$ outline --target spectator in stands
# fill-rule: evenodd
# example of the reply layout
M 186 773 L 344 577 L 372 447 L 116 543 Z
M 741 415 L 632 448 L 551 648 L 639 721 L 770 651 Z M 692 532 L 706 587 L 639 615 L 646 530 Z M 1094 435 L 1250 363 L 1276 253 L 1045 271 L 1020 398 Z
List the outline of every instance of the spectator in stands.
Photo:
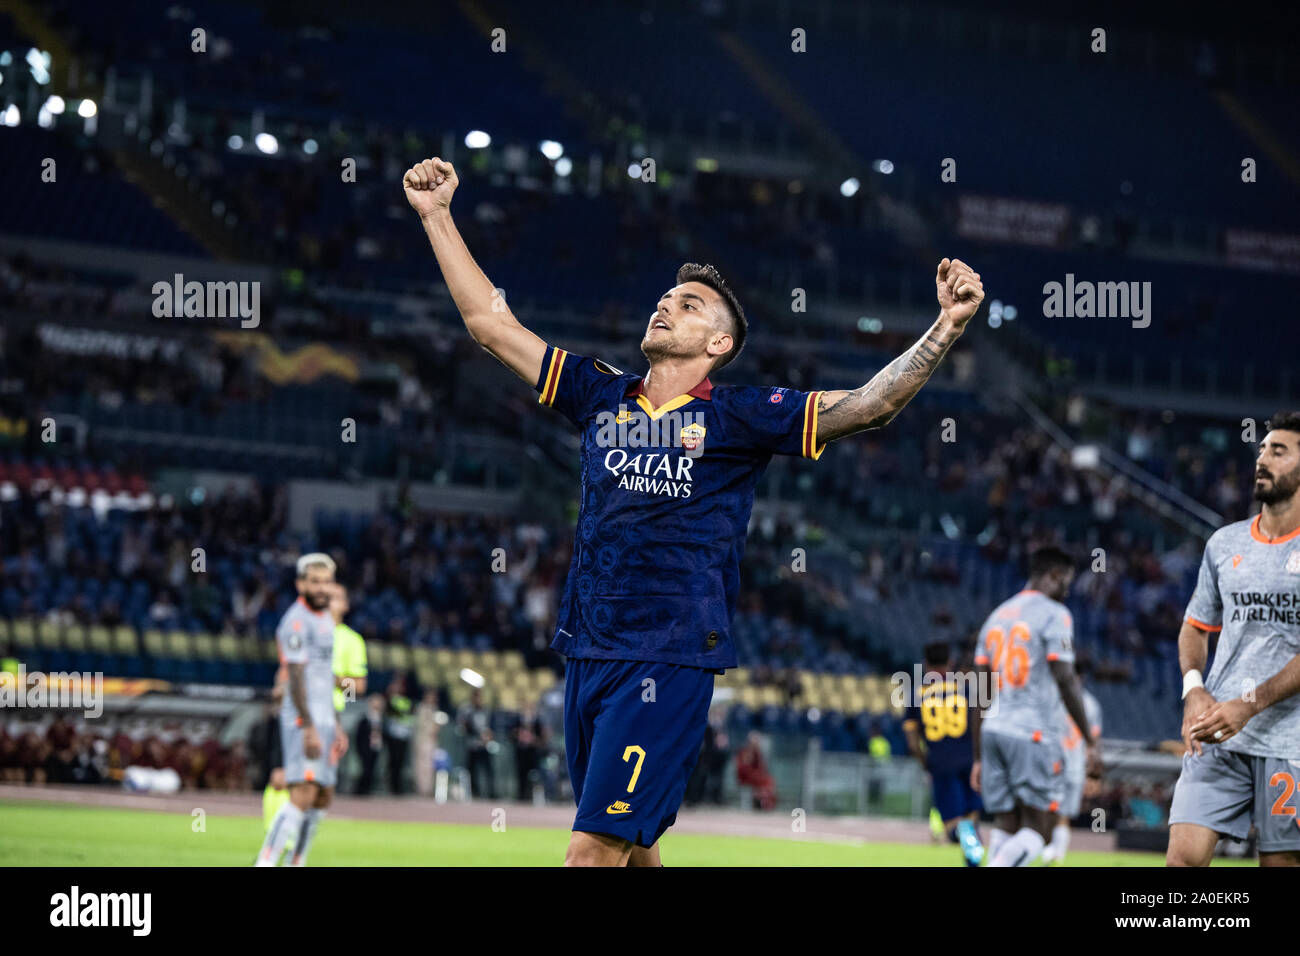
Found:
M 274 697 L 267 702 L 263 715 L 250 729 L 247 750 L 251 758 L 253 769 L 252 789 L 260 794 L 270 785 L 273 771 L 282 765 L 279 712 L 280 706 L 278 698 Z
M 458 724 L 465 738 L 468 768 L 470 773 L 472 795 L 477 798 L 493 799 L 495 795 L 494 773 L 492 757 L 493 745 L 493 735 L 490 725 L 490 715 L 483 704 L 481 691 L 477 687 L 472 691 L 470 699 L 462 709 L 458 719 Z
M 761 736 L 757 731 L 751 731 L 744 745 L 737 751 L 736 758 L 737 781 L 740 786 L 751 789 L 754 803 L 760 810 L 773 810 L 776 805 L 776 793 L 775 780 L 769 771 L 762 751 Z
M 532 799 L 534 781 L 541 782 L 541 764 L 547 749 L 547 731 L 535 708 L 530 705 L 525 705 L 511 731 L 514 744 L 517 786 L 517 799 L 526 803 Z
M 408 695 L 409 677 L 400 671 L 390 684 L 387 691 L 387 705 L 383 725 L 384 746 L 387 757 L 389 790 L 392 795 L 399 796 L 405 792 L 405 776 L 415 724 L 414 703 Z
M 104 780 L 103 760 L 107 747 L 106 743 L 101 737 L 85 735 L 79 738 L 75 746 L 75 754 L 68 766 L 68 775 L 67 782 L 78 784 L 98 784 Z
M 355 732 L 355 746 L 362 768 L 356 791 L 357 795 L 370 796 L 373 791 L 378 761 L 384 746 L 383 726 L 386 701 L 385 696 L 377 693 L 367 697 L 367 710 L 357 724 Z
M 438 694 L 436 688 L 428 687 L 417 710 L 415 723 L 414 772 L 416 793 L 422 796 L 431 796 L 434 792 L 434 759 L 440 728 L 439 717 L 445 718 L 438 705 Z
M 729 739 L 725 729 L 725 716 L 721 709 L 715 707 L 710 714 L 699 758 L 686 788 L 685 803 L 694 805 L 704 802 L 722 806 L 724 775 L 729 756 Z
M 23 771 L 27 783 L 41 785 L 47 783 L 46 764 L 50 754 L 50 747 L 46 738 L 34 729 L 28 729 L 22 736 L 19 749 L 19 764 Z
M 10 735 L 6 727 L 0 726 L 0 781 L 8 783 L 25 783 L 23 771 L 20 762 L 19 743 L 15 736 Z
M 57 712 L 46 731 L 45 737 L 48 744 L 48 753 L 45 764 L 47 783 L 71 783 L 71 770 L 76 758 L 77 748 L 77 733 L 75 728 L 65 715 Z

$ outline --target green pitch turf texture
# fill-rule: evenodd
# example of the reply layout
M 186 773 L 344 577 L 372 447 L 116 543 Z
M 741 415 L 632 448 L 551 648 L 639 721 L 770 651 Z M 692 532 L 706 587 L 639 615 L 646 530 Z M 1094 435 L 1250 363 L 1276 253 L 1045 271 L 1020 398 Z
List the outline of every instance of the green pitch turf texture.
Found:
M 12 866 L 250 866 L 264 836 L 260 817 L 207 815 L 204 832 L 194 832 L 195 820 L 185 814 L 19 801 L 0 801 L 0 864 Z M 498 833 L 489 826 L 327 819 L 312 849 L 311 866 L 555 866 L 562 862 L 568 830 L 508 827 Z M 960 866 L 956 846 L 871 843 L 858 845 L 817 842 L 793 835 L 786 839 L 669 833 L 661 842 L 662 859 L 668 866 Z M 1148 853 L 1070 853 L 1067 866 L 1161 866 L 1164 857 Z

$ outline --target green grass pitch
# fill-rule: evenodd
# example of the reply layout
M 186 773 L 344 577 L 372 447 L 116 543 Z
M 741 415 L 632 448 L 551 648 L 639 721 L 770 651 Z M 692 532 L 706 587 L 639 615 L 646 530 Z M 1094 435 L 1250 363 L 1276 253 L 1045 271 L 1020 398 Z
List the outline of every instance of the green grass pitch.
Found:
M 38 802 L 0 801 L 0 861 L 10 866 L 250 866 L 264 836 L 260 817 L 207 815 L 200 833 L 190 815 L 143 810 L 96 808 Z M 506 830 L 497 833 L 490 826 L 327 819 L 312 850 L 312 866 L 556 866 L 562 861 L 569 831 L 560 829 L 511 828 L 506 810 Z M 881 843 L 848 844 L 817 842 L 796 836 L 786 839 L 668 833 L 660 843 L 666 866 L 960 866 L 955 846 Z M 1067 866 L 1161 866 L 1164 860 L 1158 853 L 1070 853 Z

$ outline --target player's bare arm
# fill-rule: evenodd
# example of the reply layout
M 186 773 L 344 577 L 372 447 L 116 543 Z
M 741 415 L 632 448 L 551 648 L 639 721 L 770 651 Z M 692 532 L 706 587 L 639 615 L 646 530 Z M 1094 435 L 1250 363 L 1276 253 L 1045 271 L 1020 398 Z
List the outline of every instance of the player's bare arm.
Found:
M 1067 712 L 1078 728 L 1086 746 L 1091 749 L 1094 745 L 1083 699 L 1082 691 L 1074 665 L 1066 661 L 1050 660 L 1049 668 L 1059 690 Z
M 921 745 L 919 732 L 914 721 L 906 721 L 903 726 L 907 746 L 909 755 L 923 761 L 925 754 Z
M 335 686 L 344 690 L 352 689 L 354 694 L 354 699 L 359 699 L 366 691 L 366 676 L 335 675 Z
M 976 793 L 980 792 L 981 754 L 981 743 L 982 721 L 984 714 L 984 691 L 980 690 L 980 706 L 969 707 L 968 713 L 971 724 L 971 738 L 973 759 L 971 773 L 971 787 Z M 992 687 L 994 678 L 991 670 L 984 664 L 975 664 L 977 678 L 976 686 L 981 689 Z
M 936 293 L 941 309 L 938 318 L 921 339 L 859 389 L 828 391 L 819 396 L 817 442 L 824 443 L 858 432 L 882 427 L 892 421 L 930 377 L 980 306 L 985 295 L 979 275 L 961 260 L 944 258 L 939 264 L 936 276 Z
M 435 157 L 415 164 L 403 176 L 403 188 L 408 201 L 419 215 L 449 290 L 470 334 L 476 342 L 531 386 L 540 377 L 546 346 L 542 339 L 521 325 L 470 254 L 451 216 L 450 202 L 459 182 L 452 164 Z
M 320 745 L 319 736 L 313 724 L 307 700 L 305 673 L 306 665 L 301 663 L 288 663 L 288 689 L 296 711 L 299 716 L 304 733 L 304 753 L 308 759 L 317 759 L 320 755 Z
M 1196 740 L 1223 742 L 1236 734 L 1256 715 L 1268 707 L 1297 693 L 1300 689 L 1300 654 L 1291 659 L 1283 669 L 1266 681 L 1257 686 L 1252 697 L 1245 696 L 1212 703 L 1191 726 L 1190 733 Z
M 1180 669 L 1184 676 L 1193 670 L 1203 674 L 1208 654 L 1208 633 L 1185 620 L 1180 630 L 1178 641 Z M 1184 702 L 1184 714 L 1181 735 L 1185 746 L 1199 756 L 1202 752 L 1201 739 L 1191 732 L 1198 720 L 1216 704 L 1215 698 L 1201 685 L 1192 689 L 1186 696 Z

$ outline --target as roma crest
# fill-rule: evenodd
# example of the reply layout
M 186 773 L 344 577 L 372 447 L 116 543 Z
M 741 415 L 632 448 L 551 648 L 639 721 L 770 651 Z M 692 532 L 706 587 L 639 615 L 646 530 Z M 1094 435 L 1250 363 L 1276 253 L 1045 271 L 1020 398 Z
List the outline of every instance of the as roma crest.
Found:
M 682 428 L 680 432 L 681 443 L 687 452 L 694 452 L 698 453 L 702 446 L 706 432 L 705 427 L 697 423 L 693 423 Z

